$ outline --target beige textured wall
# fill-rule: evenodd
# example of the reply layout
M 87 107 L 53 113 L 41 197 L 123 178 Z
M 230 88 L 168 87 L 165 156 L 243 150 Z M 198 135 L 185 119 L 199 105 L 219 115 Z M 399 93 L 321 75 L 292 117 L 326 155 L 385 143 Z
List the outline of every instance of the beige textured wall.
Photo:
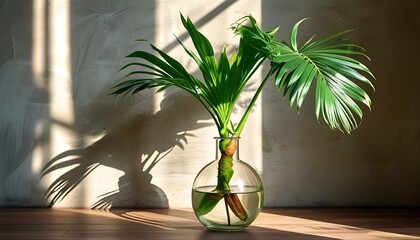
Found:
M 331 1 L 266 1 L 140 1 L 112 0 L 108 1 L 58 0 L 0 1 L 0 206 L 47 206 L 52 200 L 55 207 L 142 207 L 190 207 L 190 188 L 196 172 L 214 157 L 213 138 L 217 133 L 208 115 L 192 97 L 174 88 L 155 96 L 150 90 L 141 95 L 121 100 L 117 104 L 107 95 L 113 82 L 121 76 L 116 70 L 125 63 L 124 56 L 136 49 L 146 47 L 133 40 L 141 38 L 148 39 L 183 62 L 193 72 L 197 68 L 176 43 L 172 33 L 188 41 L 179 19 L 179 12 L 189 15 L 210 39 L 218 52 L 224 45 L 233 46 L 238 42 L 228 30 L 229 24 L 245 14 L 251 13 L 266 29 L 281 25 L 278 37 L 287 41 L 292 25 L 303 17 L 316 17 L 302 26 L 302 38 L 339 17 L 344 17 L 332 30 L 350 27 L 355 28 L 352 39 L 366 48 L 372 60 L 368 65 L 377 77 L 372 112 L 367 111 L 362 126 L 350 136 L 329 130 L 324 124 L 318 124 L 315 119 L 312 99 L 307 99 L 301 112 L 297 114 L 281 97 L 273 85 L 268 84 L 250 119 L 241 140 L 241 158 L 254 166 L 261 175 L 265 185 L 265 206 L 387 206 L 391 205 L 420 206 L 420 115 L 416 58 L 420 53 L 420 22 L 416 17 L 420 4 L 415 1 Z M 48 169 L 47 174 L 42 176 L 42 169 Z M 241 101 L 245 101 L 249 96 L 245 95 Z M 253 81 L 259 81 L 258 75 Z

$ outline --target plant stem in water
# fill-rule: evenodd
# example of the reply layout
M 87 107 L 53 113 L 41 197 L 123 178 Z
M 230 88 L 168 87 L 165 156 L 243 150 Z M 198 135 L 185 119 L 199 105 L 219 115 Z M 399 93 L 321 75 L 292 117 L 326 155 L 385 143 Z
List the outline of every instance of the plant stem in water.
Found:
M 225 205 L 227 216 L 228 225 L 231 226 L 230 216 L 229 211 L 229 209 L 226 197 L 228 195 L 226 194 L 225 193 L 224 199 Z

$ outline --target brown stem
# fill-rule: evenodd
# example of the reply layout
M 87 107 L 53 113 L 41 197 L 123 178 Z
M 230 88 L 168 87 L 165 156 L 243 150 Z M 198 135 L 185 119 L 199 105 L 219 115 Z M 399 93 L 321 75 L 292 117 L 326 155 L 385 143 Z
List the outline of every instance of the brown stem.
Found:
M 235 215 L 236 216 L 243 221 L 245 221 L 248 217 L 247 211 L 246 211 L 241 202 L 237 194 L 225 194 L 225 200 L 227 203 L 229 207 Z

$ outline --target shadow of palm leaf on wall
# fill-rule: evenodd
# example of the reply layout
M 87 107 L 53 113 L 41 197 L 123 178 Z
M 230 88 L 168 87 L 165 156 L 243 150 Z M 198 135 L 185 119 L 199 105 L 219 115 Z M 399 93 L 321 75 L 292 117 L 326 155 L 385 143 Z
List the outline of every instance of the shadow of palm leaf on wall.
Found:
M 105 124 L 106 133 L 97 141 L 86 147 L 72 149 L 62 152 L 50 160 L 43 168 L 41 178 L 53 173 L 58 173 L 56 178 L 51 182 L 46 190 L 45 197 L 51 207 L 61 202 L 94 171 L 101 166 L 109 167 L 124 172 L 118 180 L 118 188 L 98 195 L 96 202 L 90 205 L 91 208 L 102 209 L 108 209 L 112 207 L 149 207 L 168 208 L 168 200 L 163 190 L 152 183 L 152 177 L 151 170 L 161 161 L 167 157 L 177 147 L 183 150 L 190 137 L 196 136 L 188 132 L 208 125 L 208 123 L 198 123 L 200 116 L 206 116 L 189 109 L 185 109 L 186 113 L 177 111 L 176 115 L 184 115 L 182 122 L 176 121 L 172 108 L 173 104 L 183 104 L 187 101 L 191 101 L 191 97 L 185 94 L 174 94 L 168 104 L 166 100 L 162 101 L 160 110 L 154 114 L 142 114 L 132 117 L 128 120 L 123 120 L 118 113 L 111 113 L 110 111 L 119 111 L 111 106 L 103 107 L 104 114 L 109 117 L 112 124 Z M 104 180 L 110 176 L 103 176 Z M 106 190 L 110 188 L 105 186 Z M 95 124 L 94 120 L 91 125 Z

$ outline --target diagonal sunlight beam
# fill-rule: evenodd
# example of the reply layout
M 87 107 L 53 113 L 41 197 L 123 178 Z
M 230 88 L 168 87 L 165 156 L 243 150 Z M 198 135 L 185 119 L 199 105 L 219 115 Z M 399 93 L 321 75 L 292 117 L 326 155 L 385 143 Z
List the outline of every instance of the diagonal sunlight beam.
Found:
M 238 1 L 236 0 L 226 0 L 200 18 L 195 21 L 195 26 L 199 29 L 203 26 L 208 23 L 222 13 L 227 10 L 230 6 L 236 2 Z M 172 50 L 174 47 L 178 46 L 178 42 L 174 38 L 174 40 L 166 45 L 167 46 L 161 49 L 165 52 Z M 188 38 L 188 35 L 185 31 L 184 33 L 177 37 L 182 41 Z M 163 19 L 164 20 L 165 15 L 163 15 L 158 13 L 157 16 L 161 15 L 161 19 L 158 19 L 158 21 Z M 159 11 L 159 7 L 157 10 Z
M 378 240 L 381 239 L 397 239 L 401 240 L 418 239 L 418 237 L 398 233 L 388 232 L 385 230 L 365 228 L 348 225 L 302 218 L 262 212 L 252 226 L 266 228 L 274 230 L 283 231 L 294 232 L 296 233 L 331 238 L 341 239 L 345 240 L 364 239 Z

